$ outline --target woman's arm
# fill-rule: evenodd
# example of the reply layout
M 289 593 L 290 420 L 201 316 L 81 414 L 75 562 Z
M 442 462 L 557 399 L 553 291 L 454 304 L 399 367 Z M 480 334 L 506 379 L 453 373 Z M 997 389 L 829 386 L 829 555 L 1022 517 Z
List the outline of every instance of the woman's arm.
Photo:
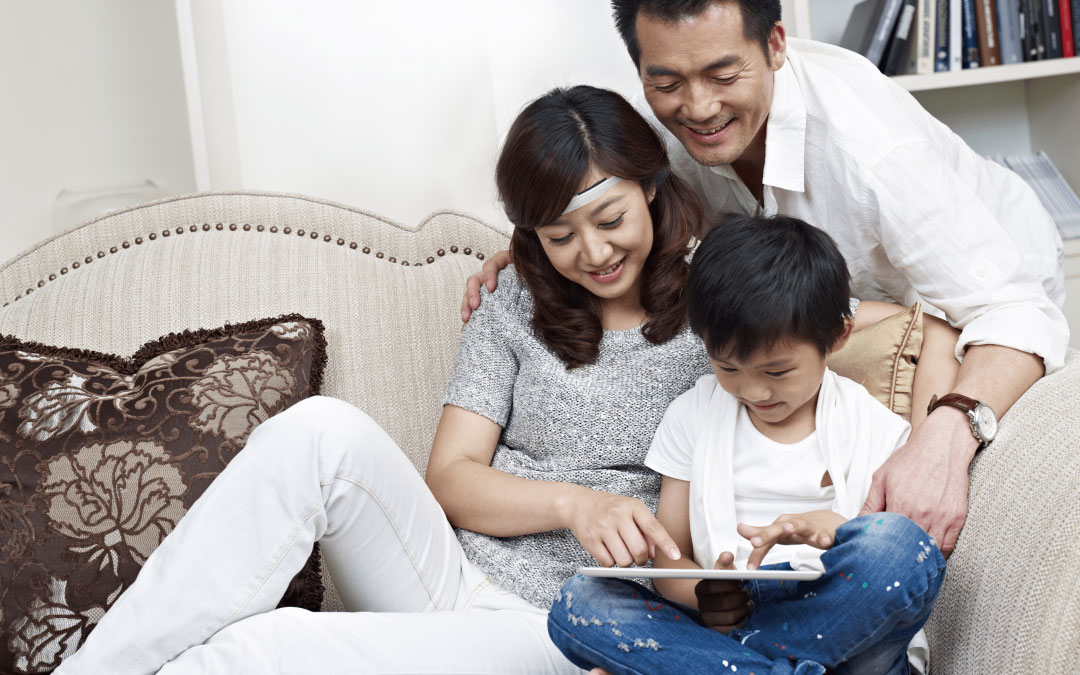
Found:
M 911 425 L 914 430 L 926 419 L 926 410 L 933 395 L 940 395 L 952 391 L 959 369 L 959 363 L 955 356 L 955 348 L 960 332 L 941 319 L 923 313 L 923 338 L 921 350 L 917 360 L 912 389 L 912 404 Z M 854 319 L 853 330 L 857 331 L 905 310 L 902 306 L 891 303 L 872 301 L 864 301 L 859 303 Z
M 569 528 L 585 549 L 599 564 L 627 566 L 634 562 L 641 564 L 654 555 L 654 550 L 667 552 L 669 557 L 678 558 L 679 548 L 641 500 L 596 491 L 571 483 L 531 480 L 511 475 L 490 466 L 502 428 L 482 415 L 451 405 L 445 405 L 435 437 L 426 474 L 427 484 L 453 525 L 492 536 L 505 537 Z

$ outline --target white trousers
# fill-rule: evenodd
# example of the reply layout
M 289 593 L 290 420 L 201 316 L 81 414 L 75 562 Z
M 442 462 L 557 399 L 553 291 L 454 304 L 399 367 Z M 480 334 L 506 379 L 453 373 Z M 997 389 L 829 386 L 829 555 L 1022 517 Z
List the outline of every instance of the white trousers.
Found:
M 345 673 L 580 673 L 552 644 L 546 632 L 546 613 L 493 582 L 467 560 L 440 506 L 408 459 L 379 426 L 360 410 L 340 400 L 318 397 L 303 401 L 255 428 L 245 449 L 224 470 L 149 559 L 139 575 L 92 632 L 81 649 L 62 663 L 58 675 L 196 674 Z M 291 578 L 302 568 L 317 540 L 349 612 L 315 613 L 293 608 L 274 609 Z

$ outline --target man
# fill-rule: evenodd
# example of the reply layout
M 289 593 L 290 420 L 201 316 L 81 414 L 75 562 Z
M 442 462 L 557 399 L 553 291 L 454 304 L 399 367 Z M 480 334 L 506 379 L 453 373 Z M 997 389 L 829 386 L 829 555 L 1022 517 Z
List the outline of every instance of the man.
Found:
M 612 0 L 616 25 L 640 74 L 646 105 L 637 105 L 666 138 L 674 170 L 700 194 L 713 223 L 724 212 L 780 214 L 801 218 L 829 232 L 848 260 L 854 294 L 863 299 L 891 299 L 907 305 L 920 300 L 962 330 L 956 352 L 962 363 L 953 390 L 910 438 L 877 472 L 863 512 L 887 510 L 909 516 L 935 537 L 944 552 L 952 552 L 967 512 L 967 469 L 977 449 L 996 432 L 996 421 L 1038 378 L 1063 366 L 1069 331 L 1060 307 L 1064 301 L 1061 240 L 1050 217 L 1021 178 L 980 157 L 864 58 L 834 46 L 785 38 L 778 0 Z M 463 320 L 478 302 L 481 278 L 492 289 L 499 258 L 470 282 L 463 308 Z

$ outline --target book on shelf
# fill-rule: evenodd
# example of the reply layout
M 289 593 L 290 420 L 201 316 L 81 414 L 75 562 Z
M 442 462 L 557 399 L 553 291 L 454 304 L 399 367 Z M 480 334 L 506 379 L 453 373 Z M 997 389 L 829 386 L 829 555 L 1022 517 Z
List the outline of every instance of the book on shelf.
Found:
M 1003 64 L 1011 64 L 1023 62 L 1020 19 L 1020 9 L 1019 0 L 997 0 L 997 11 L 999 34 Z
M 938 72 L 948 71 L 950 67 L 949 38 L 950 29 L 949 24 L 950 4 L 949 0 L 936 0 L 936 7 L 933 31 L 934 54 L 933 71 Z
M 1023 0 L 1027 5 L 1029 21 L 1028 26 L 1030 33 L 1030 48 L 1027 61 L 1037 61 L 1047 58 L 1046 53 L 1045 33 L 1043 27 L 1045 20 L 1045 13 L 1043 0 Z
M 1080 199 L 1044 151 L 1034 154 L 1002 155 L 992 155 L 991 159 L 1015 172 L 1028 183 L 1056 223 L 1064 239 L 1080 238 Z
M 1073 20 L 1070 0 L 1059 0 L 1059 12 L 1062 35 L 1062 41 L 1063 57 L 1070 57 L 1075 56 L 1074 40 L 1075 32 L 1073 26 L 1074 22 Z
M 1001 65 L 1001 51 L 999 40 L 996 12 L 996 0 L 975 0 L 976 28 L 978 43 L 980 65 L 984 67 L 997 65 Z
M 921 0 L 904 0 L 902 7 L 880 69 L 887 75 L 893 75 L 916 71 L 918 54 L 912 50 L 918 43 L 915 38 L 917 3 Z
M 1062 38 L 1062 28 L 1060 20 L 1058 0 L 1042 0 L 1043 8 L 1043 22 L 1044 42 L 1046 46 L 1045 58 L 1059 58 L 1063 57 Z
M 904 0 L 863 0 L 854 7 L 844 31 L 840 46 L 861 54 L 880 68 Z
M 967 69 L 980 67 L 978 38 L 977 37 L 975 6 L 975 0 L 961 0 L 962 6 L 962 68 Z
M 1077 43 L 1080 43 L 1080 0 L 1071 0 L 1070 4 L 1070 8 L 1072 23 L 1072 34 L 1074 42 L 1074 51 L 1076 51 Z
M 949 71 L 958 71 L 962 69 L 963 28 L 962 23 L 962 0 L 947 0 L 949 7 Z
M 911 32 L 909 39 L 914 39 L 914 72 L 920 74 L 927 74 L 935 71 L 936 17 L 936 0 L 917 0 L 915 19 L 915 28 Z

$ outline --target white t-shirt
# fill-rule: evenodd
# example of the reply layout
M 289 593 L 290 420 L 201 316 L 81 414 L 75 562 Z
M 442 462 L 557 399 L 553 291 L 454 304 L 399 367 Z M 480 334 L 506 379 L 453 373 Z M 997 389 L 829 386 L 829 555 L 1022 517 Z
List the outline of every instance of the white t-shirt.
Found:
M 736 522 L 762 526 L 772 524 L 780 515 L 818 510 L 831 510 L 836 493 L 832 485 L 823 488 L 820 484 L 826 469 L 816 430 L 799 442 L 785 444 L 769 439 L 755 427 L 745 406 L 740 406 L 736 424 L 733 466 L 734 505 Z M 820 557 L 821 550 L 805 545 L 775 545 L 766 556 L 763 565 L 787 561 L 793 557 L 806 558 Z M 752 550 L 748 540 L 741 538 L 735 556 L 735 565 L 743 569 Z
M 1048 374 L 1062 367 L 1070 333 L 1061 308 L 1064 302 L 1063 246 L 1055 224 L 1030 187 L 1015 173 L 978 155 L 944 124 L 934 118 L 906 91 L 861 56 L 841 48 L 808 40 L 788 39 L 786 63 L 774 74 L 774 94 L 767 123 L 762 205 L 729 165 L 708 167 L 698 164 L 658 121 L 641 94 L 633 103 L 665 139 L 673 170 L 701 196 L 710 219 L 722 213 L 780 214 L 799 218 L 830 233 L 847 261 L 854 295 L 865 300 L 890 300 L 909 306 L 920 300 L 930 313 L 945 317 L 962 331 L 956 350 L 959 358 L 969 345 L 998 344 L 1042 356 Z
M 741 458 L 736 472 L 740 431 L 748 431 L 737 423 L 742 405 L 721 387 L 712 373 L 700 377 L 694 387 L 674 400 L 665 413 L 645 460 L 645 465 L 663 475 L 690 482 L 689 515 L 695 562 L 709 569 L 723 551 L 736 552 L 748 543 L 736 531 L 738 521 L 736 473 L 758 472 Z M 778 506 L 786 510 L 796 498 L 821 498 L 803 511 L 827 508 L 850 518 L 856 516 L 869 491 L 872 474 L 896 448 L 906 442 L 911 426 L 871 396 L 864 387 L 827 369 L 818 396 L 813 441 L 818 446 L 802 469 L 813 474 L 808 477 L 790 473 L 758 475 L 756 495 L 773 494 L 788 495 Z M 793 568 L 821 569 L 819 550 L 808 547 L 789 547 L 788 553 L 799 553 L 788 558 Z M 826 506 L 820 480 L 827 469 L 832 480 L 831 499 Z M 813 552 L 803 558 L 802 549 Z M 766 439 L 750 426 L 760 439 Z M 822 462 L 815 464 L 815 454 Z

